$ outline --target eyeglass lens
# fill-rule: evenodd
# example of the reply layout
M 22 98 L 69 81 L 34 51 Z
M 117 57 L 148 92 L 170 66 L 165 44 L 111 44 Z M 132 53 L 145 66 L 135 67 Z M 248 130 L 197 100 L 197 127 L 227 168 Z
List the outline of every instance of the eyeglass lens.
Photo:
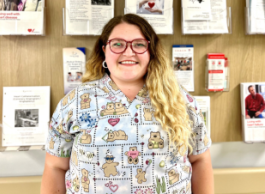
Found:
M 110 46 L 111 50 L 116 53 L 120 53 L 125 51 L 126 47 L 126 41 L 118 39 L 113 39 L 112 41 L 111 39 Z M 142 53 L 146 51 L 148 47 L 148 42 L 144 40 L 139 39 L 138 41 L 137 39 L 135 40 L 131 43 L 132 45 L 132 50 L 137 53 Z

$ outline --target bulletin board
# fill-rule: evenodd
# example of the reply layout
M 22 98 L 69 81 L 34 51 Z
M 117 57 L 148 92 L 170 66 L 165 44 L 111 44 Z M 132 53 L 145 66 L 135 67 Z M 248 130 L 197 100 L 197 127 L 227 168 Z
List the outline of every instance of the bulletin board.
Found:
M 172 59 L 172 44 L 194 44 L 195 82 L 195 92 L 190 94 L 200 96 L 210 95 L 211 103 L 211 135 L 213 142 L 242 141 L 241 128 L 240 84 L 240 82 L 260 82 L 265 81 L 265 70 L 264 66 L 265 56 L 265 36 L 261 35 L 245 35 L 245 0 L 227 0 L 227 6 L 232 8 L 232 34 L 220 35 L 182 35 L 181 30 L 181 0 L 174 0 L 173 4 L 174 10 L 174 35 L 159 35 L 169 58 Z M 9 86 L 51 86 L 51 115 L 60 99 L 64 96 L 63 77 L 63 66 L 62 49 L 66 47 L 85 47 L 87 52 L 87 58 L 92 52 L 93 46 L 96 42 L 97 36 L 63 36 L 63 29 L 62 25 L 63 17 L 62 10 L 65 6 L 65 1 L 58 1 L 46 0 L 46 36 L 0 36 L 0 100 L 1 104 L 0 115 L 0 125 L 2 122 L 2 107 L 3 93 L 2 88 Z M 210 93 L 205 90 L 205 69 L 206 53 L 222 52 L 229 58 L 230 72 L 230 92 L 222 92 Z M 123 15 L 125 4 L 124 0 L 117 0 L 114 7 L 115 15 Z

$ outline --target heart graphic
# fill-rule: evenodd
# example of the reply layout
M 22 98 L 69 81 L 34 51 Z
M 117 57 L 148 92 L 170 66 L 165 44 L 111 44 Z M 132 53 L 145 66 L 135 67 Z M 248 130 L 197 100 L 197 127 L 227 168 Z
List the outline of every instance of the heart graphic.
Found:
M 109 187 L 112 192 L 116 192 L 118 189 L 119 188 L 118 185 L 110 185 Z
M 186 95 L 189 101 L 192 102 L 193 102 L 192 96 L 191 98 L 189 95 Z
M 109 183 L 106 183 L 105 186 L 108 187 L 109 187 Z
M 155 5 L 155 2 L 148 2 L 148 6 L 152 9 Z
M 115 119 L 110 119 L 109 118 L 108 123 L 114 127 L 115 125 L 119 123 L 120 119 L 121 118 L 117 118 Z
M 28 32 L 32 32 L 32 29 L 28 29 Z

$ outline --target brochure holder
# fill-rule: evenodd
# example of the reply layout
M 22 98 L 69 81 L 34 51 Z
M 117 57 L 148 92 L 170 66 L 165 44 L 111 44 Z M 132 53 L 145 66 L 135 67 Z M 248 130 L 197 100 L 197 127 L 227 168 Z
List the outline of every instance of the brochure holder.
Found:
M 38 35 L 45 36 L 46 34 L 46 8 L 42 6 L 42 11 L 0 11 L 0 36 L 3 35 L 21 35 L 25 36 L 32 35 Z
M 217 77 L 213 77 L 217 75 L 215 75 L 209 71 L 208 66 L 208 61 L 206 61 L 205 72 L 205 88 L 207 92 L 229 92 L 230 88 L 230 79 L 229 60 L 226 60 L 225 63 L 225 67 L 223 71 L 223 79 L 221 76 L 221 71 L 220 74 L 216 76 L 219 76 Z M 221 88 L 217 86 L 219 85 L 220 86 L 220 82 L 223 86 L 222 90 Z M 212 85 L 210 88 L 210 81 Z M 217 85 L 216 85 L 216 89 L 214 85 L 217 84 L 219 84 Z M 215 70 L 217 71 L 219 70 Z
M 251 12 L 250 7 L 245 7 L 245 29 L 246 35 L 254 35 L 256 34 L 265 35 L 265 24 L 260 22 L 258 25 L 256 25 L 255 24 L 254 18 L 253 17 L 253 21 L 251 17 Z M 258 26 L 259 28 L 260 29 L 256 29 L 252 31 L 252 25 L 255 25 L 254 27 Z
M 192 35 L 197 34 L 201 35 L 208 34 L 232 34 L 232 18 L 231 7 L 227 7 L 227 14 L 226 25 L 224 29 L 218 31 L 209 29 L 210 25 L 210 21 L 204 20 L 193 20 L 189 22 L 192 22 L 194 26 L 193 28 L 198 27 L 198 29 L 196 29 L 191 32 L 186 32 L 185 27 L 186 29 L 185 23 L 183 7 L 181 10 L 181 16 L 182 34 L 185 35 Z M 203 27 L 205 29 L 200 29 Z
M 67 8 L 63 8 L 62 10 L 63 16 L 63 35 L 66 36 L 68 35 L 73 36 L 96 36 L 100 35 L 104 26 L 103 24 L 99 30 L 95 30 L 91 27 L 93 27 L 93 22 L 97 23 L 97 21 L 90 19 L 81 19 L 79 23 L 74 24 L 70 24 L 73 26 L 70 26 L 69 10 Z M 109 17 L 110 19 L 113 12 L 113 9 L 111 8 L 109 9 L 105 9 L 106 13 L 106 15 L 111 16 Z

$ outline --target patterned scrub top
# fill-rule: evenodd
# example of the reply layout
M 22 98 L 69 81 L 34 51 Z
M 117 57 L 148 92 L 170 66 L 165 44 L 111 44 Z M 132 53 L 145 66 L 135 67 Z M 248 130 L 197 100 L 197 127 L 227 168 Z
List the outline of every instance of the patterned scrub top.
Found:
M 106 73 L 102 79 L 85 83 L 68 93 L 59 103 L 54 113 L 50 122 L 49 134 L 47 139 L 46 148 L 47 152 L 58 157 L 71 157 L 70 162 L 70 169 L 66 172 L 65 179 L 66 188 L 68 194 L 91 194 L 165 194 L 184 194 L 191 193 L 191 177 L 192 173 L 191 164 L 186 154 L 181 156 L 174 145 L 169 145 L 168 134 L 162 130 L 160 123 L 153 117 L 154 110 L 151 105 L 147 90 L 144 86 L 139 92 L 134 100 L 130 101 L 119 89 Z M 187 93 L 183 87 L 181 91 L 187 104 L 187 111 L 193 124 L 193 131 L 196 137 L 193 154 L 196 155 L 204 152 L 211 146 L 211 141 L 204 123 L 203 117 L 194 98 Z

